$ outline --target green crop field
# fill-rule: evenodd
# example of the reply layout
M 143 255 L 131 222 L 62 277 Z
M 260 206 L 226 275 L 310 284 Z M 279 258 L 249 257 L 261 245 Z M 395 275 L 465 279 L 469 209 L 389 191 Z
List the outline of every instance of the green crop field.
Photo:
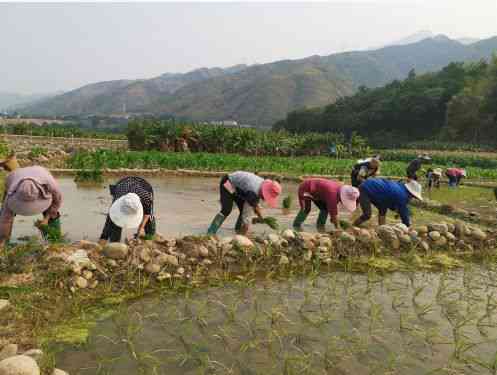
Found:
M 337 159 L 322 156 L 310 157 L 243 156 L 235 154 L 182 153 L 151 151 L 118 151 L 100 150 L 96 152 L 78 152 L 68 160 L 68 167 L 77 169 L 120 168 L 139 168 L 150 169 L 154 168 L 175 169 L 190 169 L 210 171 L 218 171 L 243 170 L 273 172 L 291 175 L 313 174 L 332 175 L 348 175 L 356 159 Z M 407 163 L 403 161 L 386 161 L 382 163 L 381 174 L 385 176 L 404 176 Z M 490 167 L 479 167 L 467 166 L 469 178 L 497 179 L 497 169 Z M 433 166 L 445 167 L 454 165 L 450 159 L 445 160 L 437 159 Z

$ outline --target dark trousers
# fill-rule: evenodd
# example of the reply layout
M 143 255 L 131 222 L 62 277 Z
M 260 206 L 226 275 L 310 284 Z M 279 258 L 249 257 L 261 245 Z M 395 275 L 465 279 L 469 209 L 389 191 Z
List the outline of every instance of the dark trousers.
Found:
M 458 186 L 460 184 L 461 178 L 460 176 L 455 176 L 447 175 L 447 176 L 449 180 L 449 186 L 454 187 L 454 186 Z
M 245 201 L 240 197 L 236 194 L 232 194 L 225 188 L 224 184 L 229 180 L 227 175 L 221 179 L 220 184 L 220 194 L 221 212 L 224 217 L 228 217 L 232 211 L 235 202 L 239 210 L 239 215 L 236 226 L 241 226 L 241 218 Z
M 106 222 L 104 228 L 100 237 L 100 239 L 108 240 L 111 242 L 120 242 L 122 234 L 122 229 L 113 223 L 109 215 L 107 215 Z M 145 226 L 145 234 L 151 236 L 155 235 L 156 231 L 156 225 L 154 216 L 152 215 L 149 220 Z

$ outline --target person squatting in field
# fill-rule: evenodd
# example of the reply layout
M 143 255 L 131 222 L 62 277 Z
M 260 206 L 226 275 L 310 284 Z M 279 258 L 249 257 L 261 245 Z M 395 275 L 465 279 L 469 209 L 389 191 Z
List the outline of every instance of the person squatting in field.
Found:
M 448 168 L 445 173 L 449 180 L 449 187 L 456 187 L 460 185 L 461 180 L 467 176 L 467 173 L 465 169 L 459 168 Z
M 113 199 L 113 202 L 109 210 L 103 230 L 101 234 L 99 243 L 103 245 L 108 241 L 113 242 L 120 242 L 121 239 L 122 229 L 131 229 L 138 228 L 135 237 L 155 236 L 156 224 L 153 212 L 153 188 L 146 180 L 140 177 L 130 176 L 123 178 L 113 185 L 109 186 L 110 193 Z
M 442 175 L 442 170 L 441 168 L 437 168 L 433 169 L 434 168 L 429 168 L 427 171 L 426 175 L 427 181 L 427 186 L 430 191 L 433 187 L 434 187 L 438 189 L 440 188 L 440 182 Z
M 406 169 L 406 173 L 408 181 L 415 180 L 419 179 L 418 178 L 417 173 L 421 168 L 423 163 L 424 164 L 429 163 L 432 161 L 431 157 L 426 154 L 422 154 L 424 155 L 420 155 L 409 163 Z
M 6 242 L 10 239 L 15 215 L 28 216 L 33 216 L 39 214 L 43 214 L 43 219 L 35 222 L 35 226 L 41 231 L 44 238 L 48 238 L 49 233 L 58 238 L 61 237 L 60 222 L 60 215 L 59 210 L 62 203 L 62 193 L 56 180 L 48 170 L 40 166 L 32 166 L 23 168 L 19 168 L 17 163 L 11 156 L 11 159 L 0 163 L 6 171 L 10 172 L 7 177 L 5 183 L 5 189 L 0 217 L 0 247 L 4 246 Z
M 301 183 L 298 190 L 298 194 L 300 209 L 293 223 L 293 227 L 297 230 L 302 230 L 302 225 L 305 221 L 311 209 L 311 201 L 319 208 L 319 215 L 316 223 L 318 231 L 324 231 L 328 215 L 330 216 L 330 220 L 334 225 L 336 229 L 340 229 L 338 218 L 339 207 L 351 213 L 355 211 L 359 195 L 359 191 L 356 187 L 348 186 L 336 181 L 320 178 L 310 178 Z
M 215 235 L 223 223 L 232 211 L 235 202 L 239 210 L 239 215 L 235 227 L 236 232 L 242 234 L 247 234 L 249 230 L 253 213 L 257 214 L 257 218 L 260 222 L 264 220 L 260 203 L 261 198 L 271 208 L 277 207 L 277 200 L 282 190 L 280 184 L 276 181 L 265 179 L 253 173 L 242 171 L 237 171 L 222 177 L 220 183 L 220 196 L 221 210 L 214 218 L 208 229 L 207 235 Z
M 412 180 L 406 183 L 377 178 L 372 178 L 364 182 L 359 188 L 360 194 L 359 198 L 362 214 L 354 223 L 356 227 L 367 221 L 371 218 L 372 212 L 371 205 L 374 205 L 379 211 L 378 222 L 380 226 L 386 223 L 386 216 L 388 209 L 395 211 L 399 214 L 403 224 L 410 227 L 410 214 L 408 208 L 408 203 L 413 197 L 419 200 L 423 199 L 421 194 L 422 188 L 420 184 L 416 181 Z
M 351 182 L 352 186 L 358 188 L 360 184 L 367 180 L 368 178 L 377 176 L 379 174 L 381 163 L 378 155 L 374 157 L 363 160 L 358 161 L 354 166 L 351 173 Z

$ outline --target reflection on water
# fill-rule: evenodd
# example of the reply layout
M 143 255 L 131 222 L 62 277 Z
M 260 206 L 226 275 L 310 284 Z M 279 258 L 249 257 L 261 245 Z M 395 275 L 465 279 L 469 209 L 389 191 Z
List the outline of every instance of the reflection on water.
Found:
M 58 356 L 56 365 L 72 374 L 352 374 L 494 374 L 497 349 L 497 287 L 494 283 L 496 272 L 469 265 L 467 269 L 442 273 L 398 273 L 385 276 L 350 274 L 338 272 L 308 278 L 279 281 L 264 280 L 249 284 L 241 282 L 223 287 L 199 290 L 179 296 L 164 295 L 146 299 L 122 308 L 113 318 L 100 322 L 94 331 L 87 348 L 62 352 Z

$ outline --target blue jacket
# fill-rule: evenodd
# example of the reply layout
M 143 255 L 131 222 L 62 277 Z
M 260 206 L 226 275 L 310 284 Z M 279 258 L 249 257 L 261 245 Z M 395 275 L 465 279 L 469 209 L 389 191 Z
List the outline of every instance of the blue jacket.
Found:
M 379 178 L 370 178 L 360 185 L 361 192 L 366 192 L 372 203 L 378 208 L 381 215 L 385 215 L 388 209 L 397 211 L 400 216 L 402 221 L 406 226 L 410 226 L 409 210 L 407 206 L 411 197 L 411 196 L 403 183 Z

